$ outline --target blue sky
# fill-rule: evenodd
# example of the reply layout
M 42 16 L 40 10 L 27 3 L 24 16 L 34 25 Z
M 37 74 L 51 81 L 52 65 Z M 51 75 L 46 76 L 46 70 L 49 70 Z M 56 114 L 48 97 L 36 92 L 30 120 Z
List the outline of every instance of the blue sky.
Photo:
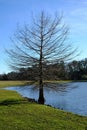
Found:
M 5 48 L 8 48 L 12 46 L 12 44 L 10 40 L 10 38 L 16 30 L 17 24 L 18 22 L 21 26 L 22 25 L 25 23 L 29 23 L 31 15 L 32 12 L 37 13 L 38 13 L 42 10 L 44 10 L 49 13 L 60 12 L 64 11 L 64 18 L 65 22 L 69 25 L 70 29 L 70 39 L 73 44 L 74 47 L 78 47 L 81 52 L 80 56 L 76 58 L 78 59 L 76 60 L 87 58 L 87 1 L 85 0 L 0 0 L 0 62 L 0 74 L 9 72 L 10 70 L 6 62 L 7 57 L 5 52 Z

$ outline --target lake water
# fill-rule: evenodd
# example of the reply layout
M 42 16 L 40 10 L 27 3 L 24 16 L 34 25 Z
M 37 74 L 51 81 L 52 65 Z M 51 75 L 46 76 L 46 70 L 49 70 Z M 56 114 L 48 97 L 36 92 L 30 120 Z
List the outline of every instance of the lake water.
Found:
M 84 115 L 87 116 L 87 82 L 71 82 L 73 83 L 61 84 L 62 85 L 54 84 L 58 87 L 57 91 L 52 91 L 54 90 L 45 88 L 44 90 L 45 100 L 46 98 L 45 104 L 48 104 L 53 106 L 54 107 L 62 109 L 66 111 L 72 112 L 80 115 Z M 9 90 L 14 90 L 21 94 L 24 97 L 34 98 L 34 99 L 38 100 L 38 89 L 35 89 L 31 86 L 23 86 L 25 87 L 18 86 L 14 86 L 16 87 L 11 87 L 5 88 Z

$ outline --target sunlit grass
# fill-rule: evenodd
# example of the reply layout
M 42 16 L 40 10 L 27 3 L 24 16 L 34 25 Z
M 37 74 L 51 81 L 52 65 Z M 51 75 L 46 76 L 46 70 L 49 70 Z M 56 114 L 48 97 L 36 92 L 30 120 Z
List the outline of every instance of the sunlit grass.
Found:
M 0 87 L 4 87 L 13 86 L 20 85 L 24 85 L 29 81 L 0 81 Z
M 0 90 L 0 104 L 2 104 L 7 103 L 7 104 L 11 102 L 23 101 L 25 99 L 23 98 L 22 97 L 22 96 L 18 94 L 18 93 L 14 91 L 4 90 Z
M 50 83 L 68 83 L 73 81 L 71 80 L 46 80 L 43 82 Z

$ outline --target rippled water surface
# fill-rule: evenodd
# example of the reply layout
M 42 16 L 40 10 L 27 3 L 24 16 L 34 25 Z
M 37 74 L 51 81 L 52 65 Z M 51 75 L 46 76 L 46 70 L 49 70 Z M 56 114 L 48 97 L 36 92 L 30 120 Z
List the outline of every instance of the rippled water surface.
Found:
M 60 85 L 56 84 L 57 88 L 58 87 L 57 91 L 53 91 L 52 89 L 48 89 L 46 88 L 44 89 L 44 93 L 46 101 L 45 104 L 48 104 L 53 106 L 54 107 L 62 109 L 68 111 L 78 114 L 87 116 L 87 82 L 72 82 L 74 83 L 63 84 L 65 85 Z M 15 87 L 9 87 L 5 89 L 14 90 L 21 94 L 22 96 L 31 98 L 35 98 L 37 101 L 38 97 L 38 89 L 34 89 L 32 86 L 28 86 L 20 87 L 22 86 L 19 86 Z

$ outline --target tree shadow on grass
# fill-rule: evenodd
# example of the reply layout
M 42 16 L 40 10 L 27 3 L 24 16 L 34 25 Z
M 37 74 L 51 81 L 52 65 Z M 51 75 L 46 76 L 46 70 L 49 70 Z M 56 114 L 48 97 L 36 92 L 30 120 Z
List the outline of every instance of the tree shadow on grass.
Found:
M 12 100 L 5 100 L 1 102 L 0 101 L 0 105 L 12 105 L 24 103 L 28 103 L 24 101 Z
M 34 103 L 38 103 L 34 100 L 36 99 L 26 98 L 25 96 L 24 100 L 19 100 L 7 99 L 0 102 L 0 107 L 2 105 L 6 105 L 6 106 L 10 105 L 23 104 Z

